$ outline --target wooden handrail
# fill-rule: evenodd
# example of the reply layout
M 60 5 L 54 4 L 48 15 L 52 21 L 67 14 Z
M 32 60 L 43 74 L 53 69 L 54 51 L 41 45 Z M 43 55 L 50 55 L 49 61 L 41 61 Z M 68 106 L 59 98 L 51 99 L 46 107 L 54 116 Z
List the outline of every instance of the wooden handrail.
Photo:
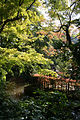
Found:
M 75 86 L 80 88 L 80 80 L 74 80 L 66 78 L 60 78 L 62 77 L 58 78 L 57 78 L 49 76 L 37 74 L 34 74 L 33 76 L 34 78 L 38 78 L 38 80 L 40 83 L 41 85 L 42 83 L 43 88 L 44 88 L 48 87 L 48 89 L 51 84 L 53 86 L 54 84 L 54 89 L 59 89 L 60 87 L 61 90 L 65 90 L 69 92 L 71 90 L 75 90 Z

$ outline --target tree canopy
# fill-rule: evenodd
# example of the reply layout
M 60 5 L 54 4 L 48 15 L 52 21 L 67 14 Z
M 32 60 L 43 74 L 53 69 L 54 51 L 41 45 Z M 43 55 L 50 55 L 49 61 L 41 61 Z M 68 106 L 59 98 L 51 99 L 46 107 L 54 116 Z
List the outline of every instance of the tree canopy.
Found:
M 16 0 L 18 1 L 14 0 L 2 0 L 4 1 L 0 1 L 0 33 L 3 31 L 4 27 L 10 23 L 11 22 L 26 18 L 27 16 L 27 11 L 30 10 L 30 9 L 32 6 L 36 1 L 37 0 Z
M 40 5 L 40 2 L 36 0 L 19 0 L 16 2 L 15 0 L 9 1 L 10 0 L 6 0 L 0 2 L 1 7 L 0 8 L 2 12 L 0 14 L 0 67 L 1 65 L 0 71 L 0 75 L 1 73 L 0 79 L 5 80 L 6 80 L 6 77 L 17 76 L 21 76 L 23 73 L 26 76 L 36 73 L 40 73 L 41 75 L 41 71 L 47 71 L 42 73 L 45 74 L 48 70 L 48 74 L 51 73 L 52 73 L 54 77 L 57 74 L 53 71 L 50 71 L 50 64 L 54 62 L 49 59 L 44 57 L 44 55 L 35 49 L 34 44 L 35 46 L 35 41 L 40 39 L 40 41 L 45 37 L 40 35 L 38 36 L 35 35 L 38 29 L 40 29 L 41 23 L 44 19 L 42 15 L 41 16 L 39 12 L 36 7 Z M 38 46 L 39 48 L 39 45 Z M 43 69 L 45 70 L 42 70 Z
M 78 120 L 80 117 L 80 90 L 79 92 L 80 86 L 80 37 L 78 32 L 74 30 L 75 34 L 71 35 L 70 32 L 73 28 L 73 24 L 79 31 L 80 25 L 79 13 L 80 9 L 80 0 L 0 0 L 0 119 L 3 120 L 61 120 L 74 120 L 72 119 Z M 66 91 L 67 96 L 64 94 L 55 90 L 55 89 L 62 90 Z M 50 24 L 46 24 L 46 13 L 48 18 L 50 18 Z M 75 90 L 72 95 L 67 93 L 72 92 L 72 90 Z M 17 96 L 18 100 L 14 98 Z M 11 97 L 7 94 L 10 93 Z M 39 6 L 41 7 L 39 11 Z M 19 100 L 20 96 L 22 98 Z M 47 14 L 45 11 L 46 8 Z M 74 38 L 74 41 L 71 40 Z M 43 16 L 42 14 L 43 11 Z M 44 27 L 43 25 L 44 22 Z
M 71 1 L 71 3 L 68 3 L 68 1 L 59 0 L 47 0 L 47 2 L 44 2 L 44 4 L 46 3 L 47 8 L 50 16 L 52 20 L 53 24 L 53 25 L 49 27 L 52 29 L 47 28 L 42 26 L 42 22 L 45 22 L 44 15 L 43 17 L 36 7 L 40 6 L 43 2 L 42 1 L 34 0 L 18 0 L 17 2 L 14 0 L 3 0 L 5 1 L 0 1 L 0 33 L 1 61 L 0 63 L 1 67 L 1 74 L 5 73 L 4 74 L 4 75 L 12 73 L 14 70 L 12 69 L 17 67 L 14 66 L 18 66 L 17 68 L 19 72 L 21 73 L 21 71 L 26 71 L 25 66 L 28 66 L 29 64 L 28 70 L 31 69 L 30 71 L 34 70 L 33 71 L 33 73 L 38 72 L 42 72 L 44 75 L 43 71 L 47 71 L 43 69 L 47 69 L 49 73 L 51 72 L 54 76 L 55 74 L 55 72 L 53 70 L 54 74 L 49 70 L 51 70 L 50 66 L 52 66 L 49 64 L 55 64 L 55 60 L 56 60 L 57 65 L 59 63 L 60 59 L 56 59 L 56 58 L 60 58 L 59 53 L 64 46 L 67 47 L 66 43 L 65 42 L 65 35 L 69 46 L 70 45 L 72 44 L 70 33 L 70 28 L 71 24 L 75 24 L 79 29 L 79 23 L 80 25 L 79 19 L 73 17 L 79 13 L 79 0 Z M 60 20 L 59 21 L 59 25 L 58 27 L 54 27 L 54 21 L 56 19 Z M 73 57 L 74 55 L 75 57 L 75 49 L 73 50 L 72 51 L 73 46 L 70 47 L 68 46 L 71 52 L 74 53 Z M 7 65 L 8 63 L 9 65 L 9 69 L 8 69 Z M 52 49 L 53 51 L 53 53 L 49 50 Z M 61 54 L 62 58 L 64 61 L 63 57 L 62 53 Z M 10 53 L 5 53 L 8 51 Z M 66 56 L 67 54 L 68 50 L 65 55 Z M 61 63 L 62 62 L 60 62 L 59 67 Z M 62 68 L 56 67 L 60 69 Z M 77 57 L 74 58 L 78 59 L 77 58 Z M 56 30 L 54 29 L 57 28 Z M 71 54 L 69 57 L 70 58 Z
M 57 1 L 53 0 L 48 0 L 47 4 L 49 11 L 49 15 L 51 16 L 52 20 L 56 20 L 55 19 L 59 20 L 59 24 L 57 30 L 52 30 L 56 32 L 62 31 L 61 30 L 61 29 L 66 32 L 66 38 L 69 45 L 71 44 L 71 38 L 69 30 L 71 25 L 74 24 L 78 27 L 79 27 L 80 23 L 79 15 L 80 5 L 80 1 L 78 0 L 73 1 L 61 0 L 55 0 Z M 53 29 L 55 29 L 54 27 Z

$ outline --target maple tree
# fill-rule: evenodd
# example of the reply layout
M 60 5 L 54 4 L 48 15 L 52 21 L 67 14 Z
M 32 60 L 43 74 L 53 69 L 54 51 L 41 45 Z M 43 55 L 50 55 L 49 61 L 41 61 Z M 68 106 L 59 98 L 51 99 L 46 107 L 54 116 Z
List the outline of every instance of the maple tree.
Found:
M 59 23 L 58 27 L 55 28 L 55 27 L 52 26 L 52 27 L 53 27 L 53 31 L 58 32 L 62 30 L 65 31 L 66 35 L 66 37 L 68 45 L 71 45 L 72 44 L 71 40 L 70 31 L 70 26 L 73 24 L 75 24 L 78 28 L 80 24 L 80 19 L 75 17 L 76 15 L 77 17 L 79 13 L 80 3 L 79 5 L 80 1 L 79 0 L 75 0 L 70 2 L 71 1 L 61 0 L 55 0 L 57 1 L 53 0 L 48 0 L 48 2 L 46 2 L 46 4 L 48 7 L 49 14 L 51 17 L 53 21 L 56 19 L 57 19 Z M 50 28 L 51 26 L 51 25 L 50 23 Z M 55 23 L 53 22 L 53 24 L 52 25 Z M 54 30 L 55 29 L 57 30 Z
M 3 0 L 5 1 L 0 1 L 0 6 L 1 4 L 0 10 L 4 12 L 1 12 L 0 15 L 0 79 L 4 81 L 6 80 L 6 76 L 7 78 L 7 79 L 12 76 L 22 76 L 20 75 L 27 76 L 33 74 L 37 72 L 37 73 L 43 71 L 40 69 L 46 69 L 49 73 L 50 64 L 52 61 L 44 57 L 42 53 L 41 55 L 40 52 L 36 51 L 35 47 L 33 48 L 34 45 L 33 44 L 36 40 L 41 39 L 41 36 L 38 36 L 38 37 L 34 35 L 37 29 L 34 27 L 39 25 L 43 19 L 42 15 L 40 15 L 36 7 L 40 5 L 40 2 L 37 0 L 19 0 L 16 2 L 15 0 L 9 1 L 11 0 Z M 42 38 L 43 40 L 43 37 Z
M 1 10 L 0 15 L 0 34 L 2 32 L 5 27 L 5 26 L 9 24 L 9 22 L 13 22 L 23 18 L 26 18 L 27 16 L 27 12 L 32 6 L 36 1 L 37 0 L 17 0 L 17 3 L 16 0 L 10 0 L 12 1 L 8 0 L 2 0 L 4 1 L 0 1 L 0 12 Z
M 66 32 L 67 40 L 69 42 L 69 46 L 71 44 L 71 40 L 69 40 L 68 38 L 72 39 L 69 33 L 69 28 L 72 23 L 79 24 L 79 22 L 77 23 L 78 20 L 72 20 L 71 18 L 73 13 L 77 14 L 78 12 L 79 4 L 78 6 L 79 1 L 77 0 L 76 1 L 71 3 L 70 7 L 69 8 L 67 2 L 62 1 L 59 1 L 59 5 L 58 6 L 58 1 L 53 1 L 49 0 L 48 4 L 47 5 L 49 4 L 50 6 L 49 12 L 52 18 L 53 19 L 57 17 L 59 19 L 60 23 L 60 28 L 56 33 L 49 30 L 50 29 L 46 30 L 42 25 L 41 27 L 41 23 L 44 19 L 41 15 L 37 9 L 37 6 L 39 6 L 41 2 L 42 1 L 34 0 L 18 0 L 17 2 L 14 0 L 15 1 L 3 0 L 5 1 L 1 1 L 0 4 L 1 5 L 0 10 L 4 12 L 1 12 L 0 15 L 0 46 L 3 48 L 7 48 L 6 51 L 11 51 L 12 48 L 14 50 L 16 47 L 16 52 L 21 52 L 21 54 L 23 53 L 28 59 L 28 55 L 29 53 L 32 57 L 33 58 L 37 58 L 33 61 L 36 61 L 30 65 L 34 66 L 34 71 L 38 70 L 36 72 L 43 71 L 48 68 L 47 72 L 48 70 L 49 72 L 50 66 L 51 65 L 47 64 L 45 66 L 46 60 L 46 57 L 52 60 L 53 62 L 56 57 L 59 58 L 59 53 L 57 52 L 59 48 L 59 52 L 61 48 L 61 47 L 66 46 L 65 41 L 65 34 Z M 43 56 L 42 59 L 43 59 L 42 62 L 38 63 L 36 60 L 37 59 L 41 60 L 37 55 Z M 12 56 L 15 56 L 13 52 L 12 51 L 12 55 L 10 59 L 12 59 Z M 4 68 L 1 61 L 1 68 L 4 69 Z M 66 15 L 70 16 L 69 17 L 69 19 L 66 19 Z M 60 32 L 60 31 L 62 28 L 65 32 Z M 8 60 L 8 57 L 5 52 L 5 56 L 7 57 Z M 19 60 L 21 59 L 18 59 L 18 54 L 17 56 L 16 55 L 18 61 Z M 44 70 L 39 70 L 42 68 L 44 68 Z M 65 4 L 64 5 L 63 7 L 61 3 Z M 64 11 L 65 13 L 65 15 L 63 15 Z M 1 57 L 2 61 L 4 59 Z M 34 50 L 35 56 L 33 53 Z M 5 73 L 6 75 L 6 72 L 2 72 Z M 32 59 L 29 60 L 32 61 Z M 51 61 L 49 60 L 47 60 L 47 61 Z M 13 67 L 9 68 L 12 69 L 12 68 Z M 69 15 L 68 13 L 69 10 Z M 40 55 L 43 54 L 45 55 Z M 26 63 L 28 60 L 27 58 L 27 60 Z M 2 54 L 0 55 L 2 56 Z M 54 62 L 53 64 L 55 64 Z M 63 57 L 62 58 L 63 60 Z M 5 59 L 4 60 L 5 62 Z

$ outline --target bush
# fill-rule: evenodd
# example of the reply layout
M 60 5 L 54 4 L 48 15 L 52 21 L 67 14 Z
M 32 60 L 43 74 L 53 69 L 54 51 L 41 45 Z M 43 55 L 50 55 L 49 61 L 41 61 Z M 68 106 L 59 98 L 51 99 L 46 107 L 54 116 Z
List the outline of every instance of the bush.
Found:
M 59 92 L 51 92 L 37 91 L 38 92 L 34 92 L 35 96 L 36 97 L 31 97 L 24 100 L 26 101 L 22 102 L 21 101 L 21 106 L 23 107 L 25 111 L 23 115 L 23 120 L 25 120 L 26 117 L 26 120 L 70 120 L 68 119 L 73 120 L 73 115 L 72 115 L 68 100 L 65 94 L 63 94 Z M 38 96 L 35 95 L 38 94 Z
M 21 109 L 18 102 L 15 100 L 11 99 L 9 95 L 7 94 L 6 89 L 6 83 L 2 83 L 1 81 L 0 86 L 0 120 L 7 120 L 5 119 L 10 120 L 20 120 L 21 116 Z
M 15 101 L 17 100 L 12 99 L 11 97 L 7 95 L 6 91 L 5 87 L 6 89 L 6 84 L 2 83 L 0 83 L 0 120 L 7 120 L 5 119 L 10 120 L 71 120 L 75 119 L 76 120 L 72 110 L 73 106 L 72 102 L 71 104 L 70 104 L 65 94 L 64 94 L 60 92 L 47 92 L 39 90 L 36 91 L 38 92 L 34 92 L 34 97 L 28 97 L 28 96 L 21 100 Z

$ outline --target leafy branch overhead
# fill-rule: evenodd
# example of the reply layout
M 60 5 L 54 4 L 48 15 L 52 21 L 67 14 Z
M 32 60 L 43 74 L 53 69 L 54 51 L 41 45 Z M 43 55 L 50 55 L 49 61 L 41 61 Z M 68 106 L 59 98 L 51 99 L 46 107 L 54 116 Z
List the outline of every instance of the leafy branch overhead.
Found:
M 13 75 L 15 71 L 18 73 L 22 74 L 23 72 L 27 74 L 27 72 L 31 74 L 34 73 L 40 73 L 49 75 L 49 73 L 54 74 L 54 70 L 58 69 L 60 71 L 62 67 L 66 69 L 61 71 L 68 71 L 69 69 L 70 62 L 73 58 L 72 51 L 68 46 L 69 49 L 67 51 L 63 50 L 59 50 L 64 47 L 67 46 L 65 36 L 66 36 L 68 44 L 68 45 L 72 45 L 71 37 L 70 34 L 70 30 L 71 24 L 76 24 L 79 28 L 79 20 L 77 19 L 73 19 L 73 14 L 77 15 L 79 12 L 79 0 L 75 0 L 74 3 L 73 1 L 69 7 L 68 4 L 66 0 L 47 0 L 48 11 L 51 18 L 52 18 L 53 26 L 50 26 L 51 30 L 47 27 L 43 27 L 41 23 L 45 23 L 44 15 L 42 15 L 38 8 L 43 3 L 42 0 L 2 0 L 4 1 L 0 1 L 0 68 L 1 76 L 5 76 L 4 78 L 9 74 Z M 58 19 L 60 23 L 59 25 L 54 27 L 54 22 L 53 22 L 56 18 Z M 77 47 L 77 53 L 79 53 L 78 50 L 79 50 Z M 68 61 L 67 58 L 70 58 L 70 61 Z M 45 4 L 43 7 L 45 6 L 45 8 L 46 8 Z M 55 30 L 55 34 L 53 31 Z M 76 55 L 80 56 L 77 54 L 76 54 Z M 65 60 L 64 61 L 64 62 L 61 61 Z M 62 34 L 61 32 L 62 29 Z
M 69 31 L 69 27 L 70 29 L 71 24 L 79 24 L 80 23 L 79 18 L 77 19 L 76 20 L 75 15 L 78 15 L 80 8 L 80 1 L 78 0 L 73 1 L 75 2 L 71 2 L 71 4 L 66 1 L 67 0 L 61 0 L 63 1 L 59 0 L 54 1 L 56 0 L 51 1 L 53 0 L 47 0 L 50 1 L 48 3 L 49 7 L 48 5 L 49 9 L 49 14 L 53 20 L 56 18 L 58 19 L 60 24 L 57 29 L 58 30 L 52 30 L 55 32 L 60 32 L 61 30 L 61 29 L 66 32 L 66 38 L 69 45 L 71 45 L 71 37 Z
M 40 64 L 41 66 L 42 64 L 42 69 L 46 67 L 44 66 L 47 66 L 47 69 L 51 63 L 53 63 L 50 59 L 44 58 L 45 57 L 41 54 L 38 53 L 33 49 L 31 47 L 29 51 L 26 52 L 28 53 L 19 51 L 18 50 L 14 48 L 13 49 L 1 48 L 0 46 L 0 68 L 1 66 L 0 71 L 0 75 L 1 73 L 0 79 L 1 79 L 5 78 L 6 80 L 6 74 L 9 74 L 10 72 L 11 76 L 14 76 L 16 71 L 17 73 L 17 76 L 23 73 L 23 72 L 26 73 L 28 71 L 29 74 L 33 74 L 35 72 L 40 72 L 41 70 Z M 12 69 L 15 68 L 15 71 Z M 16 70 L 17 68 L 17 71 Z
M 22 18 L 24 18 L 24 16 L 21 12 L 21 10 L 23 7 L 24 6 L 26 12 L 31 9 L 31 8 L 33 5 L 37 0 L 28 0 L 30 1 L 26 0 L 18 0 L 16 3 L 16 0 L 13 1 L 13 0 L 10 1 L 6 0 L 4 2 L 2 1 L 0 5 L 0 12 L 1 10 L 0 17 L 0 34 L 2 32 L 4 28 L 7 23 L 12 22 L 18 20 Z

